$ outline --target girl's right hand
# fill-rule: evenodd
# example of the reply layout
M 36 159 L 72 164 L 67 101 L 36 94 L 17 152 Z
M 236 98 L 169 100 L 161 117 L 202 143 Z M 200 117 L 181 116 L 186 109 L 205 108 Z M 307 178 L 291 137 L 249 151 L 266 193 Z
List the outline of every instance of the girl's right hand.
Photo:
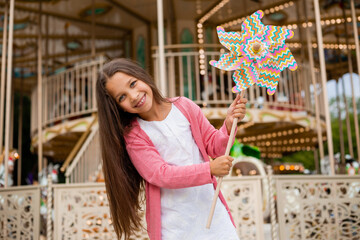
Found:
M 232 166 L 232 162 L 234 159 L 230 156 L 222 156 L 220 157 L 219 157 L 210 162 L 210 168 L 211 174 L 218 177 L 222 177 L 229 174 L 229 172 Z

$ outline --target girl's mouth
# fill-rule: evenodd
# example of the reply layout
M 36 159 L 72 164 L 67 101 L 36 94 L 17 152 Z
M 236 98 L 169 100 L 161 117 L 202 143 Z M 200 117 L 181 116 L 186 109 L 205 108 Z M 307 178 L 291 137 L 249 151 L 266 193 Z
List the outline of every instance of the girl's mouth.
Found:
M 135 106 L 136 107 L 141 107 L 143 104 L 144 106 L 144 104 L 146 100 L 146 94 L 144 94 L 144 95 L 140 100 Z

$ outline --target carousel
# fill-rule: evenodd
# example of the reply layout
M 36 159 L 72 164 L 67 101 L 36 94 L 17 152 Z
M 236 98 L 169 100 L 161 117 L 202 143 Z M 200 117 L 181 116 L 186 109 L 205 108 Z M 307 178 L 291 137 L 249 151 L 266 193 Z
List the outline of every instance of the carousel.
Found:
M 102 104 L 96 102 L 95 85 L 98 73 L 106 61 L 121 57 L 134 59 L 149 72 L 165 97 L 185 96 L 200 106 L 210 123 L 219 129 L 225 118 L 227 109 L 237 94 L 233 91 L 238 85 L 232 79 L 237 69 L 216 67 L 211 61 L 220 61 L 232 50 L 221 39 L 220 30 L 241 37 L 246 36 L 247 21 L 257 12 L 260 23 L 278 30 L 258 41 L 259 47 L 248 41 L 249 48 L 258 53 L 285 33 L 293 34 L 283 38 L 281 48 L 287 53 L 277 59 L 284 65 L 277 73 L 273 89 L 267 88 L 265 83 L 259 84 L 261 75 L 268 80 L 267 74 L 260 71 L 265 60 L 252 58 L 246 66 L 260 72 L 258 81 L 241 90 L 248 100 L 246 116 L 238 125 L 235 144 L 229 153 L 236 158 L 230 176 L 224 178 L 222 189 L 238 226 L 237 231 L 240 239 L 360 239 L 360 223 L 356 216 L 360 216 L 360 172 L 359 168 L 360 144 L 359 131 L 360 49 L 359 42 L 360 2 L 356 0 L 115 0 L 70 1 L 66 0 L 1 0 L 0 5 L 1 63 L 0 103 L 0 137 L 0 150 L 2 154 L 0 164 L 0 239 L 42 238 L 53 239 L 114 239 L 115 234 L 112 228 L 102 170 L 97 117 L 97 108 Z M 311 155 L 314 168 L 309 171 L 304 164 L 291 159 L 294 153 Z M 149 239 L 145 231 L 139 231 L 131 239 Z M 241 61 L 247 62 L 247 54 L 234 54 Z M 291 66 L 290 54 L 296 62 L 297 68 Z M 334 133 L 334 125 L 340 126 Z

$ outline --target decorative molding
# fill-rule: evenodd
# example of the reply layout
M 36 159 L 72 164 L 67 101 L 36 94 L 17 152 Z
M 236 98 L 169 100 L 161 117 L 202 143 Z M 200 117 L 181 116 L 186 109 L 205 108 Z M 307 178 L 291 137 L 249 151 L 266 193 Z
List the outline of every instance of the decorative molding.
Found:
M 63 134 L 71 132 L 82 132 L 86 131 L 86 129 L 93 120 L 94 116 L 90 116 L 92 117 L 88 117 L 64 122 L 51 127 L 47 128 L 43 131 L 43 141 L 44 143 L 48 141 L 61 134 Z M 37 141 L 38 137 L 37 135 L 32 138 L 31 142 L 32 146 L 33 146 L 37 145 Z
M 272 112 L 274 111 L 269 111 L 263 110 L 259 113 L 259 118 L 261 123 L 262 122 L 264 121 L 264 117 L 269 116 L 276 118 L 280 120 L 284 120 L 286 118 L 286 114 L 279 114 Z

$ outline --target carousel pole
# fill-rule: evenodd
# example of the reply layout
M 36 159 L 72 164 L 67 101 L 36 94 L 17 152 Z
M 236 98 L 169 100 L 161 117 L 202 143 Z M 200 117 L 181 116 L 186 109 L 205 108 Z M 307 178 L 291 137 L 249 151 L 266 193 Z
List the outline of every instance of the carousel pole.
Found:
M 329 159 L 330 163 L 331 175 L 335 175 L 335 166 L 333 148 L 332 132 L 331 125 L 329 107 L 327 103 L 328 101 L 328 97 L 326 85 L 327 83 L 327 78 L 326 74 L 325 61 L 323 43 L 323 39 L 321 26 L 320 21 L 320 15 L 319 0 L 314 0 L 314 7 L 315 17 L 316 29 L 318 41 L 318 47 L 320 63 L 320 71 L 322 83 L 322 87 L 324 106 L 325 113 L 326 129 L 327 133 L 328 151 Z
M 9 19 L 9 29 L 7 59 L 7 73 L 6 96 L 6 103 L 5 126 L 5 152 L 4 156 L 5 168 L 5 186 L 3 187 L 7 188 L 8 182 L 8 166 L 9 152 L 9 148 L 10 120 L 10 115 L 11 99 L 12 71 L 12 65 L 13 43 L 13 37 L 14 15 L 14 8 L 15 0 L 10 0 Z
M 354 0 L 350 0 L 351 10 L 352 16 L 353 28 L 355 41 L 356 55 L 357 65 L 359 76 L 360 74 L 360 54 L 359 39 L 357 25 L 357 21 L 355 11 Z M 354 117 L 355 123 L 354 121 L 356 137 L 357 149 L 357 153 L 358 161 L 360 161 L 360 147 L 359 128 L 359 124 L 357 118 L 356 103 L 354 99 L 353 98 Z M 350 54 L 350 50 L 348 50 L 348 55 Z M 352 90 L 354 89 L 352 84 Z M 353 84 L 353 81 L 350 82 Z M 352 75 L 351 73 L 351 77 L 352 79 Z M 352 64 L 351 67 L 352 69 Z
M 3 33 L 2 50 L 1 71 L 1 91 L 0 95 L 1 99 L 0 102 L 0 155 L 2 154 L 3 150 L 3 142 L 4 122 L 4 114 L 5 94 L 5 87 L 6 57 L 7 34 L 8 26 L 8 5 L 8 1 L 5 1 L 4 20 Z
M 165 77 L 166 75 L 165 67 L 165 62 L 164 41 L 164 37 L 163 16 L 163 0 L 157 0 L 157 12 L 158 32 L 158 36 L 159 56 L 158 54 L 159 62 L 159 67 L 160 87 L 161 93 L 165 96 L 167 96 L 166 91 L 166 81 Z
M 42 134 L 42 42 L 41 31 L 42 23 L 41 18 L 42 4 L 43 3 L 39 2 L 39 6 L 38 27 L 38 46 L 37 53 L 38 57 L 37 66 L 37 72 L 38 76 L 37 81 L 37 89 L 38 93 L 37 97 L 38 105 L 38 120 L 37 124 L 38 136 L 38 174 L 39 176 L 42 170 L 43 154 L 43 148 L 42 141 L 43 143 Z
M 313 52 L 310 33 L 310 29 L 306 28 L 307 47 L 311 74 L 311 79 L 314 91 L 315 111 L 316 125 L 317 135 L 319 147 L 320 159 L 324 159 L 324 148 L 322 138 L 322 134 L 320 122 L 320 116 L 319 101 L 317 97 L 316 84 L 316 78 L 314 70 L 314 61 Z M 303 1 L 304 9 L 305 13 L 306 21 L 308 21 L 307 10 L 306 1 Z M 319 164 L 319 162 L 317 158 L 317 167 Z

